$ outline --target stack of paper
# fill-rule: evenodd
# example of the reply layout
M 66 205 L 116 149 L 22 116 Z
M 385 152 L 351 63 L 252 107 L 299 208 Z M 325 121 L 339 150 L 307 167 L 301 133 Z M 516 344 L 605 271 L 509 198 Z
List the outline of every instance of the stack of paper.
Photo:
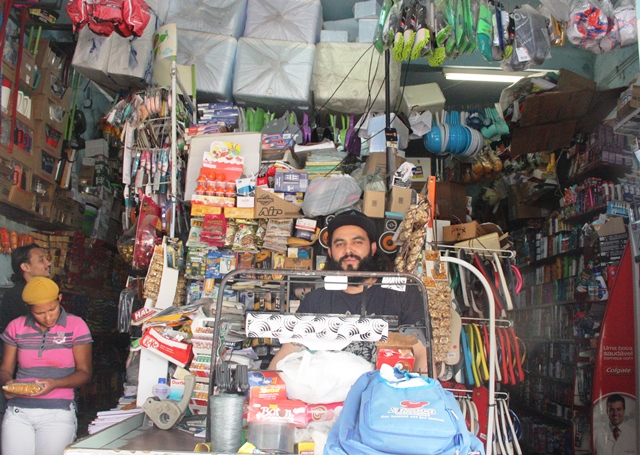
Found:
M 88 425 L 88 434 L 92 434 L 116 424 L 128 418 L 143 412 L 142 408 L 135 408 L 127 410 L 118 409 L 114 409 L 107 411 L 102 411 L 98 412 L 96 418 Z
M 306 161 L 305 169 L 308 171 L 309 180 L 318 177 L 327 177 L 332 174 L 343 174 L 341 164 L 347 155 L 347 153 L 345 152 L 334 150 L 315 150 L 309 152 Z

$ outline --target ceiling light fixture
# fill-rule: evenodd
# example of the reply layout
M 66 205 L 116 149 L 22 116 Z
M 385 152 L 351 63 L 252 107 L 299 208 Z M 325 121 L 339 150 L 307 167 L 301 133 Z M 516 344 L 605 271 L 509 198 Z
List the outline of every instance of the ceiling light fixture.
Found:
M 506 72 L 499 69 L 464 68 L 457 67 L 452 67 L 448 68 L 443 68 L 444 77 L 449 80 L 468 81 L 491 82 L 503 83 L 508 84 L 516 82 L 524 77 L 536 74 L 538 72 Z

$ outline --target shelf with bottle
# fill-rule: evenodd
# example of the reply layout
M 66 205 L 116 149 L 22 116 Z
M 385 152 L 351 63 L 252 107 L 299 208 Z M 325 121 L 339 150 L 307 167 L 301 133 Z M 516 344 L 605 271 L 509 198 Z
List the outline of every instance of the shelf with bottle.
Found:
M 522 290 L 514 298 L 514 303 L 515 309 L 522 309 L 530 307 L 549 306 L 571 304 L 575 299 L 577 265 L 579 261 L 567 257 L 566 261 L 559 265 L 556 264 L 542 267 L 522 273 L 523 283 Z

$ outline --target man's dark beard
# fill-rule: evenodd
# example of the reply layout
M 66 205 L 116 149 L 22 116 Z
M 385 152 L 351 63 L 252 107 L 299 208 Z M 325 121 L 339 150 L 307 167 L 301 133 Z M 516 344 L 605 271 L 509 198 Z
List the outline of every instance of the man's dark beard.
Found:
M 341 261 L 349 258 L 356 258 L 359 262 L 357 269 L 350 264 L 346 270 L 347 271 L 372 272 L 385 271 L 380 266 L 379 261 L 377 261 L 375 257 L 369 254 L 363 258 L 355 255 L 348 255 L 341 258 Z M 325 270 L 336 271 L 343 271 L 344 269 L 340 263 L 329 257 L 326 262 L 325 266 Z M 365 277 L 349 277 L 349 283 L 360 283 L 367 278 Z

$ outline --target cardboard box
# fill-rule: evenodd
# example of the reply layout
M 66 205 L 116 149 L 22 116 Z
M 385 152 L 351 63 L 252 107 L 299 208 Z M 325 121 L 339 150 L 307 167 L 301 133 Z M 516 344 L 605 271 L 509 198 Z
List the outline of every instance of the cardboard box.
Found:
M 243 218 L 246 219 L 253 219 L 255 214 L 254 213 L 254 207 L 225 207 L 223 212 L 226 218 L 231 219 Z
M 255 205 L 255 200 L 254 196 L 236 196 L 236 207 L 241 208 L 249 208 L 253 209 Z
M 23 49 L 22 56 L 20 72 L 20 80 L 24 82 L 27 86 L 35 88 L 38 83 L 38 74 L 34 56 L 29 52 L 25 49 Z
M 440 218 L 457 219 L 461 221 L 466 220 L 467 203 L 467 199 L 465 186 L 458 183 L 441 181 L 436 184 L 436 217 Z
M 32 116 L 34 120 L 46 122 L 59 131 L 64 131 L 69 112 L 60 105 L 60 101 L 45 95 L 35 95 L 32 99 Z
M 372 218 L 384 218 L 385 214 L 386 193 L 382 191 L 365 190 L 363 194 L 363 213 L 368 216 Z
M 274 178 L 274 190 L 277 192 L 287 193 L 306 192 L 309 182 L 308 174 L 306 170 L 293 170 L 289 171 L 276 171 Z
M 284 264 L 284 269 L 289 270 L 314 270 L 314 260 L 311 258 L 296 258 L 286 257 Z
M 376 369 L 380 369 L 381 366 L 385 364 L 393 367 L 397 367 L 404 370 L 411 371 L 413 370 L 415 359 L 411 347 L 402 346 L 394 347 L 385 347 L 383 348 L 379 347 L 376 360 Z
M 255 195 L 254 218 L 279 218 L 283 219 L 290 218 L 298 218 L 300 215 L 300 207 L 281 198 L 277 195 L 262 188 L 256 188 Z
M 508 216 L 510 221 L 521 219 L 536 218 L 541 218 L 549 215 L 549 210 L 533 205 L 529 202 L 525 201 L 519 191 L 515 188 L 511 187 L 509 190 L 507 202 L 508 202 Z
M 175 341 L 165 337 L 154 328 L 149 328 L 144 334 L 139 343 L 143 349 L 147 349 L 175 364 L 184 368 L 191 360 L 193 356 L 191 344 Z
M 442 240 L 444 243 L 451 244 L 461 241 L 475 238 L 484 235 L 486 232 L 476 220 L 471 222 L 447 226 L 443 227 L 443 236 Z
M 248 379 L 250 387 L 249 399 L 272 399 L 270 400 L 286 399 L 286 386 L 283 380 L 276 372 L 266 371 L 253 371 L 248 373 Z
M 47 122 L 41 121 L 36 121 L 33 136 L 33 145 L 44 150 L 56 158 L 60 158 L 63 144 L 63 130 L 58 129 Z
M 428 83 L 424 84 L 403 87 L 403 97 L 401 110 L 408 118 L 412 112 L 421 112 L 429 111 L 433 113 L 441 112 L 445 105 L 446 100 L 438 84 L 436 83 Z
M 565 69 L 561 69 L 558 84 L 558 91 L 544 93 L 536 95 L 531 95 L 526 98 L 522 117 L 518 125 L 511 127 L 512 140 L 511 147 L 511 153 L 514 157 L 522 154 L 548 150 L 555 150 L 570 146 L 571 141 L 576 133 L 590 133 L 615 108 L 619 95 L 625 88 L 620 88 L 605 90 L 596 90 L 594 82 Z
M 52 41 L 48 39 L 40 39 L 38 46 L 38 53 L 35 58 L 37 67 L 41 70 L 46 69 L 51 70 L 52 73 L 59 77 L 60 75 L 66 59 L 66 55 L 62 51 L 58 49 Z
M 69 88 L 62 83 L 61 78 L 48 69 L 40 70 L 40 76 L 37 87 L 34 88 L 34 93 L 46 95 L 59 102 L 60 106 L 65 109 L 69 109 L 72 99 L 72 94 L 73 90 Z
M 431 158 L 428 157 L 424 158 L 406 158 L 405 160 L 415 166 L 413 173 L 412 179 L 412 183 L 422 183 L 427 182 L 429 176 L 431 176 Z
M 50 182 L 55 182 L 55 172 L 58 160 L 58 158 L 49 153 L 48 150 L 44 150 L 36 147 L 33 154 L 34 158 L 33 167 L 33 173 L 38 176 Z
M 387 211 L 391 212 L 403 214 L 407 212 L 412 202 L 414 189 L 408 188 L 392 187 L 388 197 Z
M 10 203 L 26 210 L 32 211 L 34 207 L 35 203 L 35 193 L 21 189 L 14 185 L 10 189 L 8 200 Z
M 386 152 L 376 152 L 372 153 L 367 157 L 363 171 L 364 175 L 378 174 L 383 180 L 386 178 L 387 172 L 387 156 Z M 396 169 L 406 160 L 402 157 L 396 156 L 395 163 L 396 161 Z M 395 172 L 395 169 L 392 171 Z
M 264 421 L 271 422 L 280 422 L 293 423 L 295 427 L 303 428 L 307 426 L 306 409 L 306 403 L 299 400 L 275 400 L 275 401 L 260 399 L 250 399 L 247 411 L 247 422 L 260 422 Z

